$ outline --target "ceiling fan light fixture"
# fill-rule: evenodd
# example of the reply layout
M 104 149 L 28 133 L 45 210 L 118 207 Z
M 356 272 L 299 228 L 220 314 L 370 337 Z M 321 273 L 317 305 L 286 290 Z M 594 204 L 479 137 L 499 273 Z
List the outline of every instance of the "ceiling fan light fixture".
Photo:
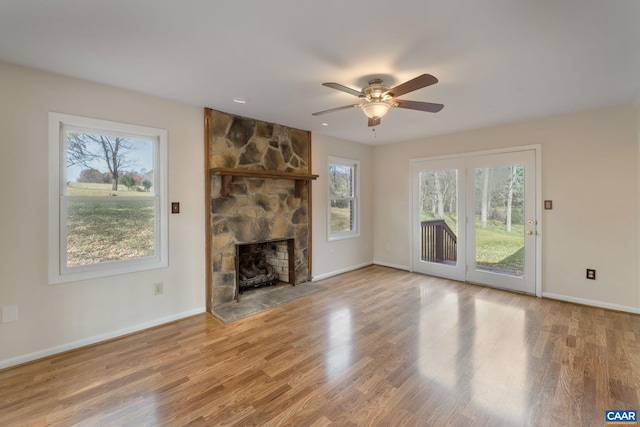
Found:
M 391 103 L 384 101 L 371 101 L 373 102 L 366 103 L 361 106 L 361 108 L 365 115 L 369 118 L 380 118 L 384 116 L 392 106 Z
M 368 127 L 374 127 L 379 125 L 383 116 L 385 116 L 389 109 L 393 107 L 435 113 L 440 111 L 445 105 L 418 101 L 401 100 L 396 98 L 403 95 L 434 84 L 439 80 L 430 74 L 422 74 L 415 78 L 395 86 L 391 88 L 384 84 L 382 79 L 373 79 L 369 81 L 369 84 L 359 91 L 337 83 L 331 82 L 322 83 L 323 86 L 338 90 L 359 98 L 360 103 L 321 111 L 311 114 L 314 116 L 322 115 L 328 113 L 354 108 L 360 108 L 368 118 Z

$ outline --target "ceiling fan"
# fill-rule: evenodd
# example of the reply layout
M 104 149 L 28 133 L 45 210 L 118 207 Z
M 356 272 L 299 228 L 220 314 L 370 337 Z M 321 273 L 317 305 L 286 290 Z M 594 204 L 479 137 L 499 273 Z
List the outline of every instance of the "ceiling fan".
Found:
M 396 98 L 402 95 L 429 86 L 438 82 L 437 78 L 429 74 L 423 74 L 415 78 L 392 88 L 385 85 L 381 79 L 374 79 L 369 81 L 369 84 L 360 91 L 353 89 L 337 83 L 323 83 L 324 86 L 345 92 L 358 97 L 361 101 L 360 103 L 326 110 L 311 114 L 315 116 L 351 108 L 360 108 L 368 118 L 368 125 L 370 127 L 379 125 L 383 116 L 387 113 L 389 109 L 394 107 L 410 109 L 435 113 L 441 110 L 445 105 L 425 102 L 402 100 Z

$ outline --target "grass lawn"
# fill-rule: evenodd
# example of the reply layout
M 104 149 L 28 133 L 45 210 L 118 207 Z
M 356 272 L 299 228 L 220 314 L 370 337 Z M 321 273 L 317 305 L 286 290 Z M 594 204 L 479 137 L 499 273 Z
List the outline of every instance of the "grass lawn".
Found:
M 75 266 L 109 261 L 129 259 L 154 255 L 154 200 L 119 200 L 114 196 L 110 201 L 70 201 L 68 207 L 67 230 L 67 266 Z M 77 195 L 99 195 L 112 194 L 132 196 L 152 194 L 125 190 L 113 192 L 109 184 L 83 184 L 84 188 L 73 188 Z
M 488 221 L 485 228 L 480 227 L 480 218 L 476 217 L 476 263 L 480 266 L 513 271 L 517 275 L 523 274 L 524 266 L 524 226 L 521 224 L 512 224 L 512 231 L 507 233 L 505 224 L 497 221 Z M 445 213 L 445 221 L 450 228 L 455 231 L 457 218 L 453 213 Z M 431 212 L 423 212 L 420 219 L 424 220 L 435 219 L 435 215 Z
M 512 224 L 512 231 L 507 233 L 505 224 L 494 221 L 488 221 L 486 228 L 480 227 L 480 218 L 476 219 L 476 263 L 481 266 L 498 268 L 512 271 L 517 275 L 521 275 L 524 270 L 524 226 L 521 224 Z
M 331 207 L 331 232 L 334 233 L 349 231 L 351 231 L 350 208 L 345 208 Z
M 67 185 L 67 194 L 73 196 L 109 196 L 113 195 L 118 196 L 149 196 L 153 195 L 153 191 L 147 192 L 133 190 L 128 190 L 126 186 L 120 184 L 117 191 L 112 191 L 112 184 L 92 183 L 82 183 L 72 182 Z

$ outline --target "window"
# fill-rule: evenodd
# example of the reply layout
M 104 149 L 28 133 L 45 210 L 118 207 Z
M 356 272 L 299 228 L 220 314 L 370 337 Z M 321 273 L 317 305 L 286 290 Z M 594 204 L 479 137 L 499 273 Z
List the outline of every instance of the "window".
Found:
M 329 208 L 328 213 L 328 240 L 334 240 L 359 236 L 358 209 L 359 162 L 355 160 L 344 159 L 335 157 L 328 157 L 328 204 Z
M 151 269 L 167 266 L 166 158 L 167 142 L 167 130 L 158 129 L 55 113 L 49 113 L 50 137 L 50 175 L 49 274 L 51 284 Z

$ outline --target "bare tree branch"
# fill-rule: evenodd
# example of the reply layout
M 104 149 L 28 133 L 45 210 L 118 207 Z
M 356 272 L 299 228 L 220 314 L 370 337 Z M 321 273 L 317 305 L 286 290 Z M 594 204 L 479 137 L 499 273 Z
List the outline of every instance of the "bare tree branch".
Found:
M 118 187 L 118 179 L 121 172 L 126 166 L 131 166 L 135 163 L 125 155 L 131 148 L 130 142 L 127 138 L 115 137 L 85 133 L 71 133 L 67 139 L 67 166 L 80 165 L 89 168 L 94 167 L 95 161 L 104 161 L 108 169 L 112 176 L 112 190 L 117 191 Z

